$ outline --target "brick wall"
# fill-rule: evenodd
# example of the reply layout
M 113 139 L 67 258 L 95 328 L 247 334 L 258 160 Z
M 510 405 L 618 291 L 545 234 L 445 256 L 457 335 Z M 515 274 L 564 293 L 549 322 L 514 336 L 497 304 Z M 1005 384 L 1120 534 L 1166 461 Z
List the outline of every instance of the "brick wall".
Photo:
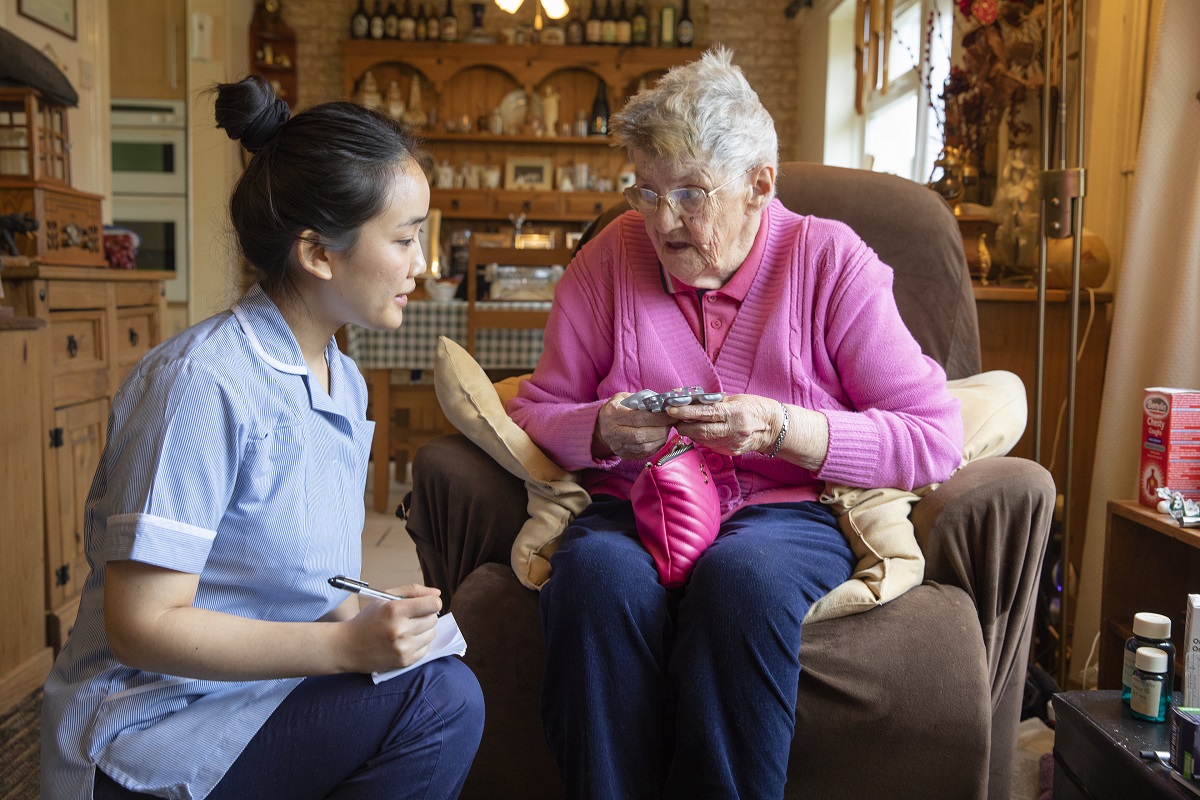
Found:
M 689 6 L 697 26 L 697 41 L 728 46 L 765 106 L 774 117 L 779 135 L 782 159 L 795 158 L 798 113 L 799 75 L 798 68 L 799 18 L 790 20 L 783 15 L 786 0 L 715 0 L 708 4 L 692 2 Z M 349 19 L 357 0 L 285 0 L 283 7 L 284 18 L 297 34 L 297 65 L 300 107 L 341 97 L 343 73 L 339 42 L 348 36 Z M 503 13 L 490 1 L 485 10 L 485 28 L 492 32 L 498 29 Z M 462 0 L 458 0 L 454 7 L 460 22 L 460 33 L 470 29 L 470 6 Z M 522 18 L 531 17 L 532 0 L 528 0 L 518 14 Z M 573 14 L 583 0 L 568 0 Z M 648 0 L 647 8 L 656 13 L 658 3 Z M 435 0 L 439 9 L 444 8 L 444 0 Z

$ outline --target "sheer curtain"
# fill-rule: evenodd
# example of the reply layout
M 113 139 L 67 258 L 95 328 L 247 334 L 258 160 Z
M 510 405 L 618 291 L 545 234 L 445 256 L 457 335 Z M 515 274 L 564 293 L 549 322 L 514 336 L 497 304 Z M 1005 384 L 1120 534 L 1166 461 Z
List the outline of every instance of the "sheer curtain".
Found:
M 1099 624 L 1107 500 L 1137 498 L 1142 390 L 1155 385 L 1200 389 L 1200 146 L 1200 31 L 1200 3 L 1195 0 L 1168 0 L 1163 7 L 1147 85 L 1146 104 L 1119 278 L 1116 288 L 1112 332 L 1103 393 L 1073 638 L 1071 676 L 1077 681 Z M 1187 598 L 1178 598 L 1180 610 Z

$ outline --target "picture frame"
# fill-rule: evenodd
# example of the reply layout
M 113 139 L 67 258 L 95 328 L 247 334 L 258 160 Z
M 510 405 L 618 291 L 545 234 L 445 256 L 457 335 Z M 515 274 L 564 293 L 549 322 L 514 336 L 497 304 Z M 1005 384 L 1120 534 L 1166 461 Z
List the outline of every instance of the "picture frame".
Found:
M 507 157 L 505 164 L 505 172 L 504 189 L 509 190 L 548 190 L 552 188 L 553 177 L 553 164 L 552 159 L 544 157 Z
M 77 40 L 77 0 L 18 0 L 18 13 L 73 40 Z

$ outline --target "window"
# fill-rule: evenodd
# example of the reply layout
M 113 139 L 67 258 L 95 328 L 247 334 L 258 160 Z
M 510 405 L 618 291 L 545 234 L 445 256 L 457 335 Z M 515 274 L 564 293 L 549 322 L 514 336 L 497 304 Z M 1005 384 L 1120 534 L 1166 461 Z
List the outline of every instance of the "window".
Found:
M 862 118 L 862 167 L 896 174 L 923 183 L 928 182 L 942 145 L 940 120 L 944 118 L 943 103 L 940 96 L 949 71 L 953 18 L 951 0 L 894 0 L 890 49 L 887 60 L 888 86 L 870 88 L 865 92 Z

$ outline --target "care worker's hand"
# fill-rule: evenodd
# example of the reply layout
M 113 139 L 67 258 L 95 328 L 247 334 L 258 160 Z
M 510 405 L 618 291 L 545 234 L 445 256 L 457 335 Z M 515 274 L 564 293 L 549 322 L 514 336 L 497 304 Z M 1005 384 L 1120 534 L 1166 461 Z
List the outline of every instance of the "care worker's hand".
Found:
M 732 456 L 739 456 L 749 452 L 770 452 L 782 426 L 782 410 L 779 401 L 757 395 L 735 394 L 720 402 L 709 404 L 693 404 L 668 408 L 667 413 L 672 419 L 678 432 L 710 450 Z
M 435 636 L 437 615 L 442 606 L 439 589 L 413 584 L 388 590 L 404 599 L 391 601 L 373 600 L 359 596 L 363 606 L 360 612 L 351 619 L 341 624 L 347 626 L 350 642 L 346 652 L 349 658 L 348 670 L 363 673 L 392 670 L 411 665 L 427 654 Z
M 599 409 L 593 439 L 593 455 L 600 459 L 615 455 L 625 460 L 644 460 L 653 455 L 665 444 L 674 421 L 667 414 L 636 410 L 621 405 L 621 400 L 631 395 L 626 392 L 616 394 Z

